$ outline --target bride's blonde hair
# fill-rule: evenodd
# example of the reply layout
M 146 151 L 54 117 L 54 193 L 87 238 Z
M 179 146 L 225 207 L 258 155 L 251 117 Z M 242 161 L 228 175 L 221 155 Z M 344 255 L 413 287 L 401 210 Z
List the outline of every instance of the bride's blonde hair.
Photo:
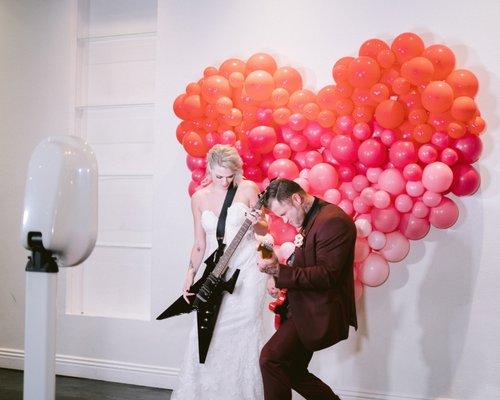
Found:
M 230 169 L 235 174 L 233 182 L 236 186 L 242 181 L 242 170 L 243 162 L 236 149 L 229 145 L 216 144 L 212 147 L 207 154 L 206 159 L 207 163 L 206 172 L 206 178 L 210 179 L 210 172 L 215 166 L 219 166 Z

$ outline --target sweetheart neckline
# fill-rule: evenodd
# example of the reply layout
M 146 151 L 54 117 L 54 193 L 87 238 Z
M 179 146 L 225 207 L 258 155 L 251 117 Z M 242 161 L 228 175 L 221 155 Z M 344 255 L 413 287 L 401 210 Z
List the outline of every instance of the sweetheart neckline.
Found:
M 246 204 L 240 201 L 235 201 L 228 207 L 228 211 L 233 205 L 238 204 L 239 204 L 247 208 L 249 208 Z M 209 209 L 206 209 L 202 211 L 202 215 L 206 212 L 211 213 L 214 217 L 218 219 L 219 217 L 215 212 Z

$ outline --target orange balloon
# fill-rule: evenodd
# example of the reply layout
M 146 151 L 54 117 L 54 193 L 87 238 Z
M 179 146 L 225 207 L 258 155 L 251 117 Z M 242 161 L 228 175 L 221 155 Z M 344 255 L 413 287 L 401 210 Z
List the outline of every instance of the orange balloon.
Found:
M 451 107 L 451 115 L 456 119 L 463 122 L 471 120 L 475 115 L 477 111 L 477 107 L 473 99 L 469 97 L 465 96 L 460 96 L 455 99 Z
M 391 45 L 391 49 L 396 56 L 398 62 L 402 64 L 403 63 L 414 57 L 420 56 L 423 52 L 425 47 L 423 40 L 419 36 L 415 34 L 410 32 L 405 33 L 401 34 L 394 39 Z
M 409 80 L 403 77 L 399 77 L 393 80 L 392 87 L 392 88 L 395 94 L 402 95 L 408 93 L 411 89 L 411 84 Z
M 453 121 L 453 117 L 452 119 L 450 112 L 446 112 L 444 113 L 430 113 L 427 122 L 434 127 L 436 131 L 446 131 L 449 124 L 449 123 Z
M 379 52 L 376 59 L 379 64 L 382 68 L 389 68 L 393 66 L 396 60 L 396 57 L 394 53 L 389 49 L 385 50 L 383 50 Z
M 401 75 L 414 85 L 426 84 L 431 80 L 434 73 L 434 67 L 431 61 L 424 57 L 415 57 L 402 64 L 401 69 Z
M 486 124 L 483 118 L 479 116 L 477 116 L 469 122 L 467 126 L 470 132 L 475 135 L 479 135 L 483 132 L 486 127 Z
M 201 87 L 198 83 L 192 82 L 186 86 L 186 92 L 188 95 L 193 94 L 200 94 L 201 92 Z
M 228 114 L 231 110 L 233 107 L 233 101 L 228 97 L 223 96 L 219 98 L 216 102 L 215 107 L 218 113 L 224 114 Z
M 354 87 L 369 88 L 376 83 L 377 83 L 380 77 L 380 70 L 379 66 L 375 60 L 370 57 L 362 56 L 355 59 L 349 64 L 348 69 L 348 78 L 349 84 Z
M 281 67 L 276 70 L 273 75 L 275 82 L 275 86 L 278 88 L 284 88 L 288 93 L 292 93 L 298 90 L 302 89 L 302 78 L 299 72 L 295 69 L 291 67 Z
M 343 98 L 350 98 L 353 92 L 353 88 L 347 83 L 339 83 L 337 86 L 337 87 L 336 91 L 339 96 Z
M 436 113 L 440 113 L 445 111 L 449 109 L 452 105 L 454 96 L 453 94 L 453 90 L 450 85 L 443 81 L 431 81 L 422 92 L 422 103 L 425 109 L 431 112 Z
M 258 53 L 253 55 L 247 60 L 246 65 L 246 73 L 248 74 L 254 71 L 261 70 L 265 71 L 273 75 L 277 68 L 276 62 L 272 56 L 268 54 L 264 53 Z
M 204 78 L 209 78 L 207 77 L 213 76 L 219 74 L 217 68 L 210 66 L 206 68 L 205 69 L 203 73 L 204 74 Z
M 463 96 L 467 96 L 473 98 L 477 93 L 479 84 L 477 78 L 473 73 L 468 70 L 461 69 L 453 71 L 446 79 L 446 82 L 451 86 L 456 97 Z
M 273 108 L 283 106 L 287 104 L 289 100 L 289 95 L 288 91 L 281 87 L 277 87 L 279 88 L 274 89 L 271 94 L 271 100 L 273 104 Z
M 416 142 L 421 144 L 428 143 L 431 139 L 432 135 L 434 131 L 432 127 L 430 125 L 426 124 L 420 124 L 416 126 L 415 127 L 413 131 L 413 137 Z
M 291 111 L 287 108 L 283 107 L 281 108 L 277 108 L 277 109 L 273 111 L 273 119 L 277 124 L 282 125 L 286 124 L 291 114 Z
M 178 126 L 176 130 L 176 137 L 180 144 L 182 144 L 184 136 L 189 132 L 194 130 L 194 124 L 190 121 L 181 121 Z
M 375 118 L 378 124 L 385 128 L 392 129 L 397 127 L 402 124 L 405 118 L 405 107 L 400 101 L 388 99 L 378 104 L 375 111 Z
M 274 89 L 274 80 L 271 74 L 263 70 L 256 70 L 247 75 L 244 88 L 249 97 L 255 100 L 260 101 L 268 99 Z
M 211 75 L 203 80 L 201 87 L 201 94 L 204 100 L 209 103 L 214 104 L 218 98 L 224 96 L 231 97 L 231 88 L 227 79 L 222 76 L 218 75 Z
M 308 103 L 304 105 L 302 112 L 305 117 L 309 120 L 316 120 L 317 117 L 321 109 L 320 108 L 318 104 L 314 103 Z
M 344 57 L 338 60 L 334 65 L 332 69 L 332 75 L 335 82 L 339 84 L 342 83 L 347 83 L 349 78 L 348 73 L 348 67 L 350 63 L 354 60 L 354 57 Z
M 336 120 L 336 116 L 334 112 L 329 110 L 324 110 L 320 111 L 317 117 L 317 121 L 322 127 L 327 128 L 332 127 L 334 124 Z
M 454 139 L 458 139 L 462 137 L 466 134 L 466 129 L 465 125 L 459 122 L 450 122 L 447 128 L 447 131 L 450 137 Z
M 202 138 L 198 133 L 192 131 L 185 134 L 183 138 L 182 144 L 184 148 L 188 154 L 194 157 L 205 157 L 207 150 L 206 146 Z
M 234 72 L 230 74 L 228 79 L 231 86 L 231 87 L 236 88 L 241 88 L 244 84 L 245 80 L 245 76 L 240 72 Z
M 399 96 L 399 100 L 403 102 L 406 105 L 407 109 L 411 109 L 422 108 L 423 106 L 422 107 L 421 95 L 415 90 L 410 90 L 410 92 Z
M 304 105 L 308 103 L 315 102 L 316 97 L 312 91 L 306 89 L 302 89 L 291 93 L 288 105 L 289 109 L 295 113 L 302 112 Z
M 412 125 L 416 125 L 423 124 L 427 122 L 428 116 L 428 112 L 424 109 L 412 109 L 408 114 L 408 120 Z
M 230 126 L 236 126 L 240 124 L 242 120 L 242 113 L 239 109 L 235 108 L 232 108 L 230 112 L 227 114 L 222 116 L 222 119 L 224 123 Z
M 212 119 L 217 117 L 219 113 L 219 112 L 217 109 L 215 104 L 207 104 L 205 107 L 205 113 L 204 111 L 205 116 Z M 227 99 L 229 97 L 222 97 Z
M 374 112 L 374 108 L 370 106 L 356 106 L 353 111 L 352 114 L 353 119 L 358 123 L 359 122 L 363 122 L 367 123 L 372 120 Z
M 352 112 L 354 108 L 354 104 L 353 103 L 350 99 L 346 99 L 342 98 L 343 99 L 338 99 L 335 104 L 335 111 L 339 116 L 346 115 L 350 115 Z
M 190 95 L 186 97 L 185 96 L 182 107 L 185 113 L 185 119 L 193 119 L 201 117 L 204 115 L 204 109 L 202 101 L 200 95 Z
M 370 90 L 371 97 L 373 102 L 378 103 L 385 100 L 389 98 L 390 94 L 389 90 L 386 85 L 385 85 L 381 83 L 376 83 L 378 84 L 373 85 Z
M 389 50 L 387 43 L 380 39 L 374 38 L 375 39 L 370 39 L 364 42 L 361 46 L 359 50 L 359 56 L 365 56 L 370 57 L 376 60 L 379 53 L 384 50 Z
M 380 82 L 384 84 L 391 90 L 392 90 L 392 84 L 396 78 L 397 79 L 400 75 L 400 74 L 398 70 L 394 68 L 389 68 L 391 69 L 383 70 L 380 78 Z
M 371 93 L 369 88 L 355 88 L 351 97 L 351 98 L 355 105 L 362 106 L 367 105 L 371 105 L 372 103 Z
M 334 85 L 328 85 L 323 88 L 318 92 L 316 100 L 317 104 L 323 109 L 334 110 L 336 102 L 339 98 L 337 91 L 337 87 Z
M 437 45 L 432 45 L 425 49 L 422 55 L 426 58 L 430 60 L 434 67 L 434 74 L 432 78 L 434 80 L 442 80 L 446 78 L 453 70 L 455 66 L 455 56 L 453 52 L 447 46 L 436 44 Z
M 173 110 L 176 116 L 181 119 L 188 119 L 187 114 L 184 108 L 184 102 L 186 98 L 189 95 L 185 94 L 180 94 L 182 95 L 177 96 L 173 104 Z
M 227 78 L 234 72 L 238 72 L 244 74 L 245 74 L 246 67 L 246 63 L 243 61 L 239 59 L 233 58 L 227 60 L 222 63 L 219 69 L 220 74 L 224 77 Z

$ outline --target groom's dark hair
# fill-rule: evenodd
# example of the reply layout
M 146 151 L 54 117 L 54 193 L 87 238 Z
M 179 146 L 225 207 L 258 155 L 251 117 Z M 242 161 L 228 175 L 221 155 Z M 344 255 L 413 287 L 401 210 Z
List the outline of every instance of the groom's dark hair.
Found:
M 299 184 L 291 180 L 283 178 L 280 178 L 272 180 L 268 186 L 267 186 L 264 204 L 265 208 L 269 208 L 270 204 L 273 200 L 280 202 L 289 202 L 293 194 L 298 193 L 302 197 L 306 195 L 306 193 Z

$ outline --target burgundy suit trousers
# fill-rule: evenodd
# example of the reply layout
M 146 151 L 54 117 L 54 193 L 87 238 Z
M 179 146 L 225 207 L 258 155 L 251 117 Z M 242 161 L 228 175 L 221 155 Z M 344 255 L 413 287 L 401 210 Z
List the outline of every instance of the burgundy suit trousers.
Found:
M 308 371 L 308 365 L 314 352 L 306 349 L 300 340 L 293 321 L 293 316 L 284 322 L 262 349 L 260 357 L 260 366 L 263 380 L 265 400 L 290 400 L 292 397 L 292 389 L 299 393 L 307 400 L 341 400 L 338 396 L 334 394 L 330 387 Z

